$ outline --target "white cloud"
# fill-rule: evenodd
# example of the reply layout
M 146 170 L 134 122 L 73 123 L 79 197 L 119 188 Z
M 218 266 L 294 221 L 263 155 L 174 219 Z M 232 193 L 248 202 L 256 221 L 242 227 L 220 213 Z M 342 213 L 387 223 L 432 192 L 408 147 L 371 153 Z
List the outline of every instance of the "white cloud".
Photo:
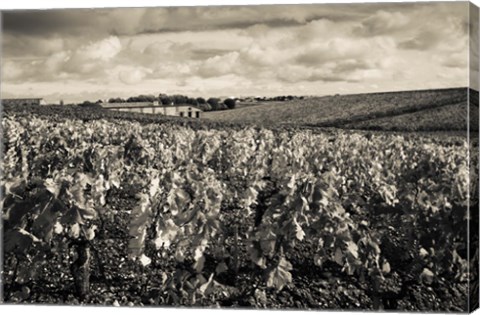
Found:
M 14 81 L 22 77 L 24 71 L 21 67 L 21 65 L 19 65 L 13 61 L 11 61 L 7 60 L 2 63 L 2 78 L 7 81 Z
M 262 47 L 258 44 L 253 44 L 241 50 L 240 51 L 240 58 L 243 63 L 249 65 L 261 67 L 265 66 L 269 66 L 269 67 L 281 65 L 285 62 L 292 57 L 293 53 L 291 49 L 283 49 L 273 46 Z
M 223 55 L 209 58 L 198 67 L 197 74 L 202 77 L 213 77 L 225 75 L 230 74 L 234 71 L 234 68 L 239 56 L 239 52 L 233 52 Z
M 462 83 L 462 74 L 467 67 L 468 39 L 465 32 L 465 17 L 459 4 L 416 5 L 412 6 L 375 4 L 367 6 L 318 6 L 271 6 L 267 8 L 250 7 L 192 8 L 161 10 L 132 9 L 96 11 L 89 20 L 81 19 L 73 14 L 61 19 L 57 33 L 51 31 L 43 37 L 37 34 L 16 37 L 8 33 L 3 46 L 9 47 L 2 61 L 2 73 L 10 94 L 20 90 L 21 82 L 31 87 L 48 86 L 47 90 L 56 83 L 67 93 L 84 93 L 86 89 L 100 85 L 115 95 L 165 92 L 163 93 L 204 93 L 213 95 L 236 94 L 299 94 L 310 94 L 340 91 L 362 91 L 366 89 L 384 90 L 404 88 L 420 88 L 436 84 L 458 86 Z M 27 54 L 21 54 L 30 44 L 33 49 Z M 61 26 L 68 28 L 63 34 Z
M 393 53 L 395 46 L 393 40 L 387 37 L 375 37 L 370 39 L 360 38 L 338 38 L 327 41 L 318 41 L 305 46 L 296 58 L 299 63 L 306 65 L 313 65 L 313 66 L 334 60 L 344 60 L 353 59 L 357 60 L 374 59 L 380 59 L 384 56 L 388 56 Z
M 80 57 L 81 59 L 90 60 L 94 60 L 109 61 L 118 54 L 122 50 L 122 46 L 118 37 L 114 36 L 109 37 L 104 39 L 90 44 L 82 47 L 75 52 L 75 55 Z
M 147 76 L 148 72 L 147 70 L 139 68 L 129 68 L 119 72 L 119 78 L 122 83 L 129 85 L 134 85 L 140 83 Z

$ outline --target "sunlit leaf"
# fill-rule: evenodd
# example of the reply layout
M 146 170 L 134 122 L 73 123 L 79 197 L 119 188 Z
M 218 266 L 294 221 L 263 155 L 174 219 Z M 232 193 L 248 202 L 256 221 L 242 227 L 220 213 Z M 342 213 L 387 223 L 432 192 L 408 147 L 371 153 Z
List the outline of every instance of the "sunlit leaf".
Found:
M 151 264 L 151 259 L 144 254 L 142 254 L 139 259 L 139 260 L 143 266 L 149 266 L 147 265 Z
M 292 270 L 292 265 L 286 259 L 282 257 L 279 261 L 278 265 L 269 271 L 267 275 L 267 286 L 275 288 L 278 291 L 282 290 L 285 285 L 289 284 L 292 280 L 292 274 L 288 271 Z
M 334 258 L 334 260 L 337 264 L 342 265 L 343 265 L 343 254 L 341 249 L 337 247 L 335 251 Z

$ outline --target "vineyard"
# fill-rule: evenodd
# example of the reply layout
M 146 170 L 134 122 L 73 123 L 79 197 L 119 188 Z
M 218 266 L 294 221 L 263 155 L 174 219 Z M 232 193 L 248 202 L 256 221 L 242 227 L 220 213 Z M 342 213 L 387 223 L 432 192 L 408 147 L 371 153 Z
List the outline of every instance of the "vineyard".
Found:
M 346 129 L 354 129 L 390 131 L 449 131 L 456 130 L 463 131 L 467 129 L 466 111 L 470 103 L 471 117 L 470 126 L 478 131 L 478 121 L 473 121 L 474 117 L 478 117 L 478 91 L 465 88 L 447 89 L 409 91 L 312 97 L 300 100 L 272 103 L 266 102 L 262 105 L 250 106 L 222 112 L 210 112 L 203 115 L 213 121 L 234 122 L 247 122 L 263 124 L 299 125 L 317 127 L 332 127 Z
M 3 192 L 4 302 L 12 303 L 84 304 L 133 306 L 154 305 L 229 307 L 338 309 L 377 309 L 465 311 L 479 302 L 469 298 L 479 288 L 467 284 L 478 275 L 478 246 L 468 249 L 468 224 L 478 220 L 478 200 L 478 148 L 472 150 L 464 137 L 451 137 L 441 139 L 425 136 L 349 133 L 341 131 L 319 132 L 248 127 L 196 128 L 173 121 L 153 123 L 101 118 L 88 120 L 7 111 L 2 120 L 4 133 Z

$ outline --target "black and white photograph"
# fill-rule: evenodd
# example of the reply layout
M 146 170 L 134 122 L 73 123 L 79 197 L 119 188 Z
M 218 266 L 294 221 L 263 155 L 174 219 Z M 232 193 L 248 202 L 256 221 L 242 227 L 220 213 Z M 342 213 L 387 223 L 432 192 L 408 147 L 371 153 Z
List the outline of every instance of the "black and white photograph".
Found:
M 470 313 L 479 307 L 479 6 L 469 1 L 289 3 L 182 4 L 159 2 L 152 7 L 127 2 L 126 7 L 100 7 L 94 7 L 57 7 L 1 8 L 1 155 L 0 304 L 17 305 L 122 307 L 167 309 L 280 310 Z

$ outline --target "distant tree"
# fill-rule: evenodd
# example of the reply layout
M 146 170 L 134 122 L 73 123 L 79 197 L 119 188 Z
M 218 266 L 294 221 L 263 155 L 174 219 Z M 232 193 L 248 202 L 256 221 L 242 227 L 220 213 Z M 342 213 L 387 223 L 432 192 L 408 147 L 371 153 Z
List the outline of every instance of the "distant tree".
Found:
M 186 104 L 189 104 L 194 106 L 198 106 L 199 104 L 197 100 L 198 99 L 188 97 L 186 101 Z
M 227 110 L 228 108 L 223 102 L 219 102 L 218 107 L 217 105 L 217 110 Z
M 213 111 L 218 110 L 219 110 L 219 106 L 220 100 L 217 98 L 209 98 L 207 101 L 207 102 L 211 107 Z
M 156 99 L 154 95 L 139 95 L 138 98 L 140 102 L 154 102 Z
M 172 96 L 174 104 L 178 105 L 179 104 L 186 104 L 187 100 L 187 97 L 183 95 L 174 95 Z
M 81 106 L 79 107 L 90 108 L 102 108 L 99 103 L 88 101 L 84 101 L 83 103 L 77 105 Z
M 91 102 L 87 100 L 85 101 L 79 105 L 88 106 L 95 105 L 95 103 Z
M 166 94 L 160 94 L 159 97 L 160 102 L 164 105 L 171 105 L 173 101 L 172 97 L 171 97 Z
M 123 99 L 118 97 L 116 98 L 110 98 L 108 101 L 108 103 L 122 103 L 126 102 L 125 99 Z
M 234 109 L 236 104 L 236 100 L 232 98 L 228 98 L 223 101 L 223 102 L 229 110 L 230 109 Z
M 205 102 L 204 104 L 199 104 L 198 106 L 201 110 L 206 111 L 211 111 L 212 109 L 211 105 Z
M 141 95 L 137 96 L 129 97 L 127 100 L 127 102 L 154 102 L 155 100 L 155 96 L 151 95 Z
M 285 98 L 287 97 L 283 96 L 274 96 L 276 97 L 272 97 L 267 100 L 269 101 L 285 101 Z
M 205 99 L 201 97 L 199 97 L 196 99 L 199 105 L 205 104 L 207 103 Z

